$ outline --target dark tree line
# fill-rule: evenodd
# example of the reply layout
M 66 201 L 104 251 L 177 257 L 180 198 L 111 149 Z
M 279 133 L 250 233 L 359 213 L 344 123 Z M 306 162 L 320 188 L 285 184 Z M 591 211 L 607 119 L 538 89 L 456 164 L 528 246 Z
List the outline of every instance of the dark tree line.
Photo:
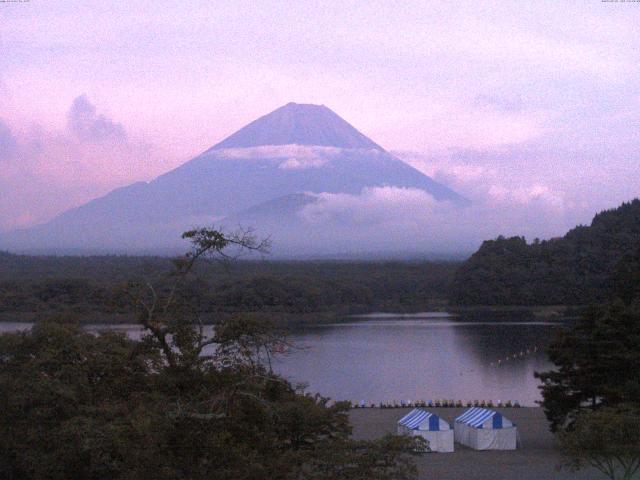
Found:
M 528 244 L 523 237 L 500 238 L 484 242 L 478 251 L 457 270 L 450 289 L 450 299 L 454 304 L 477 305 L 585 305 L 605 301 L 612 293 L 611 272 L 625 255 L 631 255 L 640 245 L 640 200 L 636 199 L 617 208 L 597 214 L 589 226 L 579 226 L 568 232 L 564 237 Z
M 191 277 L 185 280 L 181 290 L 183 297 L 197 306 L 203 314 L 246 312 L 301 314 L 329 312 L 342 314 L 367 312 L 373 310 L 420 310 L 444 303 L 456 264 L 420 262 L 288 262 L 256 260 L 235 262 L 228 270 L 197 264 Z M 84 321 L 130 320 L 132 311 L 121 295 L 122 286 L 131 281 L 154 281 L 171 272 L 170 259 L 149 257 L 29 257 L 5 255 L 0 257 L 0 314 L 9 319 L 12 314 L 27 316 L 73 311 L 80 314 Z
M 611 281 L 613 288 L 606 302 L 590 307 L 575 324 L 559 331 L 548 349 L 549 356 L 556 368 L 536 375 L 542 380 L 543 408 L 553 431 L 557 433 L 560 444 L 568 458 L 570 466 L 577 467 L 587 463 L 599 469 L 611 479 L 632 479 L 640 468 L 640 247 L 633 254 L 625 255 L 613 271 Z

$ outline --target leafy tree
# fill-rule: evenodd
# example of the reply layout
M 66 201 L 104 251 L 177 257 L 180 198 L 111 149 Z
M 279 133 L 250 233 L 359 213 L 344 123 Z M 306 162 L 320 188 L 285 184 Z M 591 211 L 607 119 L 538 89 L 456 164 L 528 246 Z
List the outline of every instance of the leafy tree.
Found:
M 124 454 L 122 442 L 127 442 L 125 437 L 132 434 L 132 422 L 140 420 L 140 407 L 148 397 L 154 380 L 147 366 L 159 360 L 153 352 L 147 352 L 120 334 L 109 332 L 96 336 L 84 332 L 77 324 L 61 322 L 55 319 L 35 325 L 30 332 L 2 335 L 0 342 L 0 477 L 8 479 L 83 478 L 111 478 L 124 467 Z
M 271 370 L 270 361 L 288 339 L 261 322 L 238 316 L 218 322 L 213 334 L 207 336 L 198 315 L 182 292 L 189 274 L 200 259 L 228 260 L 230 247 L 240 252 L 267 248 L 246 232 L 229 236 L 214 230 L 203 229 L 185 233 L 194 249 L 175 262 L 175 270 L 161 283 L 146 282 L 129 285 L 128 292 L 146 334 L 139 343 L 111 331 L 94 335 L 63 319 L 41 322 L 28 332 L 0 336 L 0 476 L 8 480 L 55 479 L 221 479 L 410 479 L 417 473 L 409 455 L 417 445 L 410 438 L 386 438 L 376 442 L 351 441 L 346 402 L 332 404 L 326 398 L 301 392 Z
M 537 374 L 542 381 L 543 407 L 571 467 L 578 468 L 586 462 L 604 473 L 611 479 L 631 479 L 640 468 L 640 347 L 640 262 L 636 257 L 626 256 L 615 269 L 612 282 L 615 286 L 609 303 L 589 309 L 576 325 L 560 332 L 548 349 L 549 356 L 556 366 L 555 370 Z
M 575 326 L 558 332 L 548 349 L 549 358 L 557 367 L 553 370 L 535 375 L 543 381 L 541 387 L 543 399 L 542 405 L 554 431 L 563 430 L 572 424 L 577 414 L 583 409 L 592 409 L 629 402 L 639 402 L 640 394 L 640 378 L 632 373 L 640 371 L 640 310 L 617 302 L 611 305 L 590 308 Z
M 586 464 L 598 469 L 612 480 L 631 480 L 640 469 L 640 410 L 635 406 L 628 408 L 623 405 L 616 408 L 603 408 L 599 410 L 582 412 L 577 419 L 572 429 L 559 434 L 559 444 L 567 458 L 567 465 L 576 470 Z
M 577 414 L 584 408 L 595 409 L 602 406 L 611 406 L 628 403 L 640 405 L 640 376 L 633 374 L 640 371 L 640 249 L 636 254 L 624 257 L 615 268 L 611 282 L 615 285 L 610 302 L 601 306 L 590 307 L 575 325 L 565 330 L 560 330 L 548 350 L 549 358 L 557 367 L 552 371 L 536 374 L 542 381 L 543 406 L 553 431 L 561 430 L 571 426 Z
M 623 302 L 628 305 L 640 300 L 640 247 L 632 254 L 625 255 L 618 263 L 614 271 L 612 278 L 613 288 L 616 296 Z
M 300 473 L 300 478 L 307 480 L 333 479 L 350 480 L 383 480 L 394 478 L 403 480 L 414 478 L 415 474 L 415 467 L 409 463 L 398 463 L 397 458 L 397 452 L 406 449 L 407 437 L 388 435 L 377 441 L 367 441 L 349 442 L 339 441 L 323 445 L 317 455 L 303 467 Z M 425 440 L 420 437 L 414 437 L 416 450 L 424 448 Z

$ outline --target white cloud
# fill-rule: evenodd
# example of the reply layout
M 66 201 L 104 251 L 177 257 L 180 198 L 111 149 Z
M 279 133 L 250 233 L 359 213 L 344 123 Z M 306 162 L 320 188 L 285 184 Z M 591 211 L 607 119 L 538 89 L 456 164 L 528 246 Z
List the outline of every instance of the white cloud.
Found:
M 228 148 L 215 150 L 210 153 L 223 158 L 236 159 L 288 158 L 292 157 L 301 158 L 335 157 L 340 154 L 343 149 L 335 147 L 325 146 L 312 146 L 293 144 L 285 145 L 269 145 L 241 148 Z
M 303 221 L 311 223 L 324 223 L 333 221 L 344 224 L 369 225 L 403 223 L 407 221 L 414 223 L 428 218 L 428 214 L 437 203 L 429 194 L 422 190 L 416 189 L 386 186 L 380 187 L 365 188 L 359 195 L 339 193 L 322 193 L 316 195 L 318 201 L 306 205 L 299 214 Z
M 328 163 L 329 159 L 325 157 L 315 157 L 306 158 L 296 157 L 292 157 L 279 164 L 279 168 L 285 170 L 302 170 L 312 168 L 318 168 L 323 166 Z
M 483 201 L 466 208 L 453 205 L 447 202 L 438 202 L 425 192 L 417 189 L 390 187 L 365 188 L 360 194 L 343 194 L 327 193 L 315 194 L 317 201 L 307 205 L 298 213 L 300 224 L 279 238 L 277 227 L 274 231 L 274 242 L 284 244 L 299 243 L 298 248 L 313 250 L 327 244 L 336 252 L 341 249 L 355 251 L 398 251 L 457 253 L 474 251 L 483 240 L 503 235 L 523 235 L 530 239 L 537 237 L 547 238 L 564 234 L 572 225 L 566 225 L 565 208 L 561 195 L 542 185 L 536 184 L 527 188 L 512 190 L 497 186 L 488 188 L 494 193 Z
M 301 170 L 321 167 L 339 157 L 344 162 L 352 155 L 360 153 L 376 154 L 381 152 L 376 149 L 349 149 L 326 146 L 313 146 L 293 144 L 287 145 L 274 145 L 240 148 L 231 148 L 215 150 L 209 153 L 221 158 L 256 161 L 270 161 L 278 164 L 278 168 L 286 170 Z
M 514 202 L 523 205 L 527 205 L 533 202 L 542 202 L 552 207 L 560 209 L 565 205 L 563 192 L 558 192 L 553 190 L 547 186 L 539 184 L 534 184 L 530 186 L 514 188 L 509 188 L 502 185 L 490 185 L 488 193 L 491 198 L 500 202 L 509 203 Z

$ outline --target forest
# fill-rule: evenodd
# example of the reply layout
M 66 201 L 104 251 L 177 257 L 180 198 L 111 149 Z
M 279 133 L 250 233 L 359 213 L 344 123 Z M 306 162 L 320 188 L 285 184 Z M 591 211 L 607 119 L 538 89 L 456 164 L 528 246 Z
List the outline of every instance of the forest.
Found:
M 230 314 L 236 312 L 249 312 L 267 316 L 281 323 L 332 321 L 338 316 L 379 311 L 411 312 L 438 308 L 446 303 L 448 289 L 458 264 L 445 262 L 358 262 L 328 261 L 273 261 L 261 259 L 245 259 L 228 263 L 201 263 L 181 289 L 181 295 L 201 312 L 205 321 L 215 321 L 216 314 Z M 30 321 L 45 315 L 73 312 L 84 322 L 131 322 L 131 304 L 121 291 L 131 282 L 153 283 L 173 269 L 172 259 L 158 257 L 95 256 L 91 257 L 21 256 L 4 253 L 0 255 L 0 321 Z
M 563 237 L 529 243 L 522 237 L 500 238 L 484 242 L 478 251 L 459 267 L 450 288 L 451 303 L 464 305 L 584 305 L 601 302 L 611 294 L 613 286 L 612 275 L 616 269 L 624 268 L 625 257 L 634 253 L 640 244 L 640 200 L 636 199 L 613 209 L 598 213 L 589 226 L 579 226 L 571 230 Z
M 501 238 L 486 241 L 466 262 L 423 261 L 274 261 L 263 255 L 227 262 L 204 262 L 195 268 L 193 274 L 181 289 L 182 299 L 203 315 L 204 322 L 214 322 L 222 316 L 240 312 L 257 314 L 283 324 L 330 321 L 345 315 L 382 311 L 403 313 L 471 306 L 526 306 L 559 305 L 581 306 L 601 302 L 609 296 L 613 288 L 612 274 L 625 268 L 627 259 L 640 245 L 640 200 L 636 199 L 617 208 L 596 214 L 590 226 L 577 226 L 563 237 L 529 243 L 523 237 Z M 131 322 L 131 303 L 121 292 L 131 283 L 152 283 L 172 271 L 175 259 L 152 256 L 26 256 L 0 252 L 0 321 L 32 321 L 46 316 L 72 312 L 84 322 Z

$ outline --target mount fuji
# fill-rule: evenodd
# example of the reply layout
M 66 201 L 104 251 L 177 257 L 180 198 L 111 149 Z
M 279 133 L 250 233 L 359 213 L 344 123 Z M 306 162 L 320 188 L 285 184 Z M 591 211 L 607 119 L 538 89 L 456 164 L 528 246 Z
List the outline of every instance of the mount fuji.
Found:
M 189 161 L 149 182 L 139 182 L 114 190 L 106 195 L 63 213 L 49 222 L 29 229 L 11 232 L 0 238 L 0 248 L 23 252 L 154 252 L 185 249 L 180 240 L 180 232 L 197 225 L 253 225 L 264 235 L 277 234 L 280 223 L 290 229 L 301 222 L 299 213 L 320 201 L 325 195 L 344 195 L 357 196 L 372 189 L 394 188 L 423 192 L 435 202 L 461 208 L 470 203 L 464 197 L 420 172 L 389 153 L 325 106 L 289 103 L 256 120 Z M 260 231 L 260 225 L 267 225 L 270 231 Z

